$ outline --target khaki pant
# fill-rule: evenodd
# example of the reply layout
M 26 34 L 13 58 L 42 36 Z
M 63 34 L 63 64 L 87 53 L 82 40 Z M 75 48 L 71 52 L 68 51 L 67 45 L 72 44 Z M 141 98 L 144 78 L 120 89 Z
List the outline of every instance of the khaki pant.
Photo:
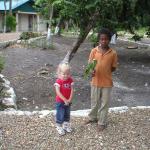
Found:
M 93 86 L 91 86 L 91 109 L 92 109 L 90 113 L 89 114 L 89 119 L 93 121 L 96 120 L 97 120 L 99 125 L 106 125 L 108 110 L 109 106 L 109 102 L 111 94 L 111 89 L 112 89 L 111 87 L 105 88 L 100 88 Z

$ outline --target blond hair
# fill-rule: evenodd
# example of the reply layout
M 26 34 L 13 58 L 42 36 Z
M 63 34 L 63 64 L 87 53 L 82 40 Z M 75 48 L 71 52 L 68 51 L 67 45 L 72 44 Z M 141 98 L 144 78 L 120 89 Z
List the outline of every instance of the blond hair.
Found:
M 58 66 L 57 71 L 57 75 L 61 74 L 59 73 L 61 72 L 70 71 L 70 67 L 69 63 L 60 63 Z

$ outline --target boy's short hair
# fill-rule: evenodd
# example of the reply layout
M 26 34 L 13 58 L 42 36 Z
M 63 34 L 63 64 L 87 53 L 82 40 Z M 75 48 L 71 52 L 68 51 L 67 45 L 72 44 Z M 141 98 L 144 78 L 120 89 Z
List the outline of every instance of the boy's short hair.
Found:
M 107 38 L 108 36 L 110 42 L 111 38 L 111 34 L 110 30 L 106 28 L 102 28 L 99 32 L 98 35 L 98 39 L 99 39 L 101 34 L 103 34 L 107 35 Z

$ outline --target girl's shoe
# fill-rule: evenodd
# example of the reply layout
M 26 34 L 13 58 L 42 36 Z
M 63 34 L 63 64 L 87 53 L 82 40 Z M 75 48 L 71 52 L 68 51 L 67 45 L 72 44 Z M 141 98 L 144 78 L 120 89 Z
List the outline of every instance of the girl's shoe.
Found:
M 72 132 L 72 129 L 69 122 L 64 122 L 63 125 L 63 130 L 64 130 L 69 133 Z
M 62 136 L 65 135 L 65 131 L 64 130 L 61 126 L 57 126 L 56 129 L 58 132 L 58 134 Z

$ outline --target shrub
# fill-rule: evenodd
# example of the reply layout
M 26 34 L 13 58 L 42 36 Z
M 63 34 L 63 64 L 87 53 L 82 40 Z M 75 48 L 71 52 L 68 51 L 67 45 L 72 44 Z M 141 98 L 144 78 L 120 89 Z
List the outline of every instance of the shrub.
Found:
M 0 55 L 0 73 L 3 69 L 4 67 L 4 60 Z
M 98 40 L 97 35 L 93 33 L 93 35 L 92 33 L 89 37 L 89 39 L 92 43 L 93 48 L 94 47 L 98 45 Z
M 134 34 L 133 37 L 130 38 L 135 41 L 140 41 L 141 39 L 142 37 L 143 39 L 143 36 L 136 34 Z
M 24 32 L 20 35 L 20 39 L 23 40 L 29 40 L 27 39 L 38 37 L 42 35 L 40 33 L 32 32 Z
M 15 17 L 11 15 L 7 15 L 6 20 L 7 31 L 14 31 L 16 27 L 16 18 Z
M 150 38 L 150 27 L 149 27 L 146 33 L 147 37 Z

